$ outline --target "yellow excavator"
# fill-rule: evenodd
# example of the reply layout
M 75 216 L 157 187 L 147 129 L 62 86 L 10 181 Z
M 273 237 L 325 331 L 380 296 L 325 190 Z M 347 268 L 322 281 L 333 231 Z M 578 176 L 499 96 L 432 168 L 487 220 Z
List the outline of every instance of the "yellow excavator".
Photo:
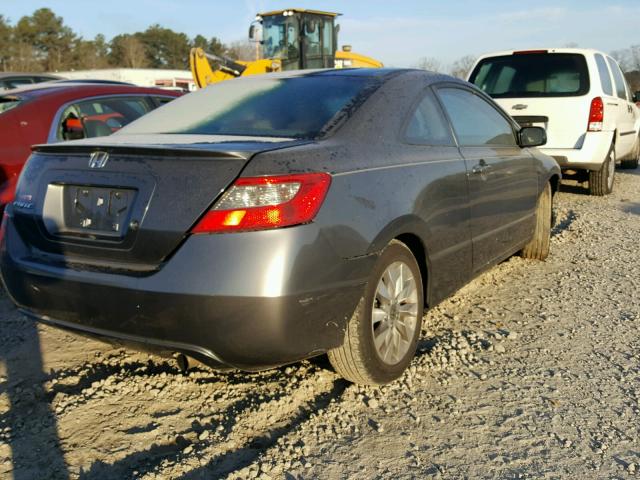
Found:
M 352 52 L 350 46 L 344 46 L 342 50 L 337 50 L 339 27 L 335 22 L 340 14 L 306 9 L 287 9 L 262 13 L 257 15 L 249 30 L 249 39 L 256 43 L 256 61 L 242 61 L 207 53 L 202 48 L 193 48 L 190 53 L 190 67 L 194 79 L 199 88 L 203 88 L 210 84 L 242 76 L 261 74 L 290 70 L 322 68 L 379 68 L 384 65 L 375 59 Z

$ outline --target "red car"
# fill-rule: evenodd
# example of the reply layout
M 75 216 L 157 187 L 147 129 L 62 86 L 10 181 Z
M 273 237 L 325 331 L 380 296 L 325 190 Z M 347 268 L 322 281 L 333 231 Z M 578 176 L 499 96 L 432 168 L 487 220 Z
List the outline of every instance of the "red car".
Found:
M 31 145 L 109 135 L 141 116 L 181 95 L 181 92 L 119 84 L 107 84 L 67 83 L 61 82 L 36 85 L 13 90 L 0 95 L 0 211 L 13 200 L 15 188 L 20 172 L 30 153 Z

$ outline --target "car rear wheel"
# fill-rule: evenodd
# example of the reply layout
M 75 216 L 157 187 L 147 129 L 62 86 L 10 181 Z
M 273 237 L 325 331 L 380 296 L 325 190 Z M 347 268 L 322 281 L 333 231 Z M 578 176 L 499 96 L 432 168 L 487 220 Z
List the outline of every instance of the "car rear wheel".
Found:
M 536 224 L 533 236 L 530 242 L 522 249 L 520 253 L 523 258 L 541 260 L 545 260 L 549 254 L 550 246 L 550 238 L 552 218 L 552 196 L 550 183 L 547 183 L 538 200 L 535 217 Z
M 378 259 L 365 288 L 364 294 L 347 326 L 343 345 L 328 352 L 330 362 L 339 375 L 354 383 L 370 385 L 380 385 L 388 383 L 400 377 L 414 356 L 421 329 L 424 300 L 424 293 L 420 269 L 411 251 L 401 242 L 394 240 L 387 246 Z
M 605 161 L 599 171 L 589 171 L 589 191 L 591 195 L 598 196 L 602 196 L 612 192 L 614 180 L 616 159 L 615 152 L 615 145 L 612 144 Z
M 636 142 L 635 148 L 631 158 L 627 159 L 621 161 L 621 168 L 626 169 L 635 169 L 638 167 L 640 158 L 640 135 Z

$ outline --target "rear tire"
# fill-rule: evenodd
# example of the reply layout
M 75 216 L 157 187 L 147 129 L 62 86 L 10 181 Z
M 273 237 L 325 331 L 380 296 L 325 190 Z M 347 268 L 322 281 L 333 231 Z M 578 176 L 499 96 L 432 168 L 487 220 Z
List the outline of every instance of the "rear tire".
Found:
M 615 166 L 616 162 L 615 151 L 615 145 L 612 144 L 604 163 L 599 171 L 589 171 L 589 193 L 594 196 L 603 196 L 611 193 L 613 189 L 613 184 L 615 173 Z
M 538 200 L 535 217 L 536 217 L 536 223 L 534 233 L 530 242 L 521 250 L 520 254 L 523 258 L 540 260 L 544 260 L 548 257 L 550 249 L 550 239 L 552 219 L 552 195 L 550 183 L 547 183 Z
M 407 246 L 394 239 L 383 251 L 375 265 L 366 286 L 365 291 L 352 317 L 347 324 L 343 345 L 328 352 L 328 358 L 338 374 L 350 382 L 366 385 L 380 385 L 389 383 L 401 376 L 414 357 L 421 329 L 424 304 L 424 291 L 419 267 L 415 258 Z

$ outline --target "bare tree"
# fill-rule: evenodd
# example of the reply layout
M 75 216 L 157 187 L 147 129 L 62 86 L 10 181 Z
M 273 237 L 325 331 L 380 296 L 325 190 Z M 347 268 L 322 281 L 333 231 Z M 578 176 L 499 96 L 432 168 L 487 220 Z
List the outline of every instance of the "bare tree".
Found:
M 443 69 L 442 63 L 438 59 L 434 57 L 424 57 L 419 60 L 415 66 L 415 68 L 421 69 L 434 72 L 441 72 Z
M 248 61 L 252 61 L 256 59 L 256 44 L 245 40 L 239 40 L 231 43 L 227 50 L 227 55 L 232 58 L 237 60 Z
M 476 61 L 476 57 L 473 55 L 467 55 L 453 62 L 450 68 L 450 75 L 462 79 L 466 79 L 471 69 Z
M 21 71 L 40 72 L 44 70 L 41 63 L 36 54 L 36 48 L 30 44 L 23 42 L 14 42 L 11 46 L 11 57 L 7 63 L 7 70 L 12 71 Z
M 629 50 L 616 50 L 611 52 L 610 53 L 611 57 L 615 59 L 620 66 L 624 73 L 625 72 L 630 70 L 629 59 Z
M 628 58 L 629 56 L 630 69 L 634 71 L 640 71 L 640 45 L 634 45 L 629 48 L 629 53 Z
M 112 63 L 119 66 L 129 68 L 143 68 L 148 66 L 147 52 L 143 43 L 136 35 L 122 34 L 113 38 L 111 42 L 111 52 L 110 54 Z

